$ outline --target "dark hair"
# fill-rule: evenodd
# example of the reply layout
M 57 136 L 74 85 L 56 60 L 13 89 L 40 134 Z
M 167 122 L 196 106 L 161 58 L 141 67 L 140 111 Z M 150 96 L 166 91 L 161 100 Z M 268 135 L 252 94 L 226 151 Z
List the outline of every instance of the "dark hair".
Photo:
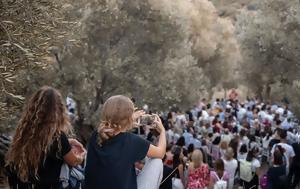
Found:
M 207 154 L 201 147 L 200 150 L 202 153 L 203 159 L 203 163 L 206 163 L 207 165 L 208 161 Z
M 173 156 L 173 168 L 175 168 L 179 166 L 182 162 L 181 158 L 180 160 L 180 155 L 182 151 L 182 148 L 181 147 L 177 147 L 174 149 Z
M 48 155 L 50 146 L 55 142 L 61 149 L 61 142 L 60 138 L 62 131 L 66 134 L 70 134 L 70 125 L 69 118 L 67 114 L 67 110 L 60 92 L 53 88 L 52 87 L 44 86 L 34 93 L 27 103 L 21 118 L 19 122 L 13 139 L 7 154 L 7 165 L 18 172 L 15 172 L 21 181 L 28 181 L 31 175 L 35 177 L 38 175 L 38 171 L 40 164 L 43 160 Z
M 207 143 L 206 139 L 203 139 L 202 142 L 202 146 L 206 146 L 207 144 Z
M 188 149 L 188 153 L 192 153 L 194 150 L 194 144 L 190 143 L 192 144 L 189 144 Z
M 276 125 L 280 125 L 282 123 L 281 120 L 276 120 Z
M 181 147 L 185 146 L 185 138 L 182 136 L 177 140 L 176 145 Z
M 172 119 L 172 112 L 169 112 L 167 115 L 167 119 Z
M 237 158 L 237 154 L 239 143 L 239 139 L 237 136 L 231 140 L 229 144 L 229 148 L 230 147 L 233 149 L 234 153 L 234 158 Z
M 222 159 L 217 159 L 215 162 L 215 170 L 219 177 L 219 178 L 223 177 L 224 169 L 224 163 Z
M 270 127 L 265 127 L 265 132 L 267 139 L 268 141 L 272 135 L 272 131 Z
M 266 133 L 264 130 L 263 132 L 261 132 L 260 136 L 263 138 L 268 135 Z
M 249 141 L 248 146 L 250 150 L 251 144 L 252 142 L 256 142 L 256 137 L 253 135 L 249 135 L 248 139 L 249 137 Z
M 246 144 L 242 144 L 242 146 L 240 148 L 240 153 L 247 153 L 248 152 L 247 147 L 247 145 Z
M 207 109 L 210 109 L 211 108 L 211 104 L 209 102 L 207 105 Z
M 165 154 L 162 160 L 162 162 L 165 162 L 166 158 L 167 160 L 167 155 Z
M 250 149 L 247 155 L 246 160 L 247 161 L 251 162 L 253 159 L 253 157 L 254 159 L 256 155 L 259 151 L 259 150 L 257 146 L 255 146 L 251 149 Z
M 213 140 L 212 144 L 215 145 L 219 145 L 221 141 L 221 137 L 219 136 L 218 136 Z
M 283 146 L 277 145 L 276 144 L 275 149 L 273 155 L 274 161 L 273 159 L 273 164 L 276 165 L 282 165 L 283 163 L 284 153 L 284 149 L 281 147 Z
M 167 145 L 166 150 L 167 153 L 169 151 L 172 150 L 172 145 L 168 144 L 170 145 Z
M 213 133 L 209 133 L 208 136 L 209 138 L 213 137 Z
M 197 114 L 197 118 L 199 119 L 202 115 L 202 111 L 199 111 Z
M 283 129 L 280 129 L 278 135 L 279 133 L 279 137 L 282 139 L 286 139 L 287 135 L 287 131 Z
M 241 137 L 246 136 L 246 130 L 245 129 L 241 129 L 240 134 L 239 132 L 240 136 Z
M 188 150 L 186 148 L 182 148 L 182 152 L 185 157 L 189 156 L 188 155 Z

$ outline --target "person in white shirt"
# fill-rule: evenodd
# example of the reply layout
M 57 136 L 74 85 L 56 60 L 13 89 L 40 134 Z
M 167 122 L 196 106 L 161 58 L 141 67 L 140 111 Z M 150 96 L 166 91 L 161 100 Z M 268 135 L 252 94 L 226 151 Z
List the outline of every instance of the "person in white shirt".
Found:
M 244 104 L 242 104 L 240 109 L 239 110 L 237 114 L 238 121 L 240 121 L 241 122 L 244 118 L 246 115 L 247 111 L 245 107 L 244 108 Z
M 276 146 L 280 145 L 281 147 L 285 149 L 284 155 L 285 157 L 285 162 L 284 162 L 286 166 L 286 172 L 288 175 L 289 167 L 292 164 L 293 158 L 295 155 L 295 153 L 293 147 L 291 145 L 287 144 L 286 137 L 287 139 L 287 131 L 282 129 L 281 128 L 278 132 L 280 137 L 281 142 L 277 144 L 274 145 L 271 151 L 271 154 L 273 154 L 276 147 Z
M 189 128 L 187 128 L 184 132 L 182 136 L 184 137 L 185 141 L 185 146 L 188 147 L 188 146 L 191 142 L 191 138 L 192 140 L 193 138 L 192 130 Z
M 210 117 L 208 113 L 205 109 L 205 107 L 203 107 L 203 110 L 201 112 L 201 116 L 199 117 L 199 121 L 205 124 L 208 123 L 210 124 Z
M 285 118 L 283 122 L 281 124 L 281 128 L 285 130 L 290 130 L 288 129 L 293 128 L 293 126 L 290 118 Z
M 234 152 L 232 148 L 230 146 L 226 151 L 223 159 L 224 163 L 225 171 L 229 173 L 229 176 L 228 189 L 232 189 L 234 184 L 234 179 L 235 175 L 238 165 L 238 164 L 237 160 L 233 158 L 234 156 Z
M 238 153 L 237 158 L 239 161 L 242 160 L 246 160 L 247 155 L 248 151 L 247 146 L 246 144 L 242 144 L 240 148 Z
M 242 180 L 244 188 L 248 189 L 253 188 L 259 188 L 259 182 L 260 170 L 261 164 L 259 160 L 258 161 L 259 150 L 260 149 L 255 146 L 251 149 L 250 149 L 247 155 L 246 160 L 247 162 L 251 162 L 251 166 L 252 174 L 254 174 L 254 176 L 250 182 L 247 182 Z
M 175 142 L 174 132 L 173 129 L 169 129 L 166 133 L 167 141 L 168 144 L 174 144 Z
M 224 132 L 221 136 L 221 141 L 224 141 L 228 143 L 226 144 L 229 144 L 232 138 L 233 138 L 228 129 L 229 128 L 225 128 L 224 131 Z
M 197 137 L 197 134 L 194 133 L 193 136 L 194 137 L 190 139 L 190 144 L 193 144 L 195 149 L 200 149 L 202 145 L 200 141 Z
M 181 129 L 184 128 L 187 122 L 187 120 L 185 114 L 180 111 L 179 110 L 176 116 L 176 123 L 175 125 L 176 127 Z

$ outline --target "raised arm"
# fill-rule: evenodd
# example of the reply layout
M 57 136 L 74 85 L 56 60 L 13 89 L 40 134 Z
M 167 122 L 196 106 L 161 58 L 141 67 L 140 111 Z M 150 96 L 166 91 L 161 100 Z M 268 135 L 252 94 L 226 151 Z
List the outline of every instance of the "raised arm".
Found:
M 147 156 L 151 158 L 158 158 L 162 159 L 164 156 L 166 152 L 166 135 L 164 127 L 159 117 L 156 114 L 156 118 L 155 123 L 157 124 L 159 132 L 160 132 L 159 141 L 157 146 L 155 146 L 151 144 L 147 153 Z

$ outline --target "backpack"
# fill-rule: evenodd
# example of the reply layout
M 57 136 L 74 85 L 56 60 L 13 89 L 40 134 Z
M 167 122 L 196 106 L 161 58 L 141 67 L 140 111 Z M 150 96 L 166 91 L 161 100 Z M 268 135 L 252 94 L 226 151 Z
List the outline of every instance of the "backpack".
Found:
M 246 182 L 250 182 L 253 178 L 254 176 L 252 172 L 252 163 L 245 160 L 240 160 L 240 166 L 239 171 L 240 175 L 240 179 Z
M 220 180 L 219 176 L 215 173 L 217 172 L 214 172 L 215 175 L 217 179 L 218 179 L 214 185 L 214 189 L 227 189 L 227 182 L 223 180 L 224 174 L 223 176 Z

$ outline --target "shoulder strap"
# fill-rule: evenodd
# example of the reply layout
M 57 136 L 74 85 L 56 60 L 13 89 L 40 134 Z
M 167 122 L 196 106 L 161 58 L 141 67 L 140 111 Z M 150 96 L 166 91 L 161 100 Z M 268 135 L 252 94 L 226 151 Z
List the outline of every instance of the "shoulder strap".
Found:
M 178 169 L 178 165 L 167 177 L 159 184 L 162 185 L 170 176 L 171 178 L 171 175 Z
M 219 182 L 219 180 L 223 180 L 223 177 L 220 179 L 217 173 L 215 171 L 212 173 L 214 173 L 218 180 Z

